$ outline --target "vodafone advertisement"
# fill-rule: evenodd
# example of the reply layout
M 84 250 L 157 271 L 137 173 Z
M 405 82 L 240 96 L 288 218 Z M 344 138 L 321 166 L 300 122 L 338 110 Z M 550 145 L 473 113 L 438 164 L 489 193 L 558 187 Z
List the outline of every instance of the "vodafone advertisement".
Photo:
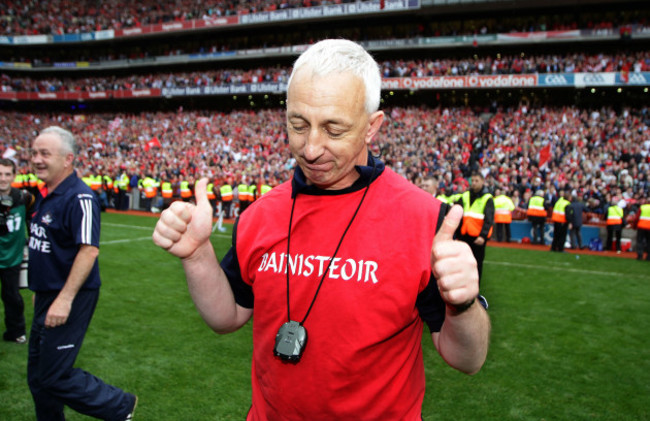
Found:
M 533 87 L 538 86 L 538 74 L 510 75 L 480 75 L 424 77 L 396 78 L 387 78 L 382 80 L 382 88 L 398 90 L 403 89 L 413 90 L 426 89 L 445 89 L 468 88 L 510 88 Z
M 382 79 L 382 90 L 428 90 L 451 89 L 489 89 L 512 88 L 575 88 L 625 86 L 650 86 L 650 72 L 604 72 L 600 73 L 573 73 L 482 75 L 387 78 Z M 178 87 L 158 89 L 152 88 L 90 92 L 75 91 L 65 92 L 0 92 L 0 100 L 22 101 L 75 100 L 80 101 L 136 98 L 209 96 L 220 95 L 255 94 L 263 93 L 280 94 L 286 92 L 286 83 L 268 82 L 253 84 L 232 84 L 198 87 Z

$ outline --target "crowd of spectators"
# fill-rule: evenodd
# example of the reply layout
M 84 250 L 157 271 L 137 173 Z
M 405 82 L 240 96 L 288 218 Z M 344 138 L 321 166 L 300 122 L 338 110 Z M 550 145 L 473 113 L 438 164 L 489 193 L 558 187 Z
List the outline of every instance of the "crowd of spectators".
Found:
M 301 7 L 308 7 L 329 4 L 346 3 L 352 0 L 208 0 L 204 1 L 188 0 L 169 0 L 165 1 L 145 0 L 134 2 L 123 1 L 65 0 L 56 0 L 46 1 L 32 0 L 24 1 L 8 0 L 0 3 L 0 26 L 4 35 L 35 35 L 39 34 L 56 35 L 71 33 L 85 33 L 102 30 L 128 28 L 154 24 L 229 16 Z
M 471 57 L 458 59 L 454 58 L 450 59 L 395 60 L 381 62 L 383 77 L 406 77 L 473 75 L 551 73 L 602 72 L 617 72 L 621 71 L 638 72 L 650 70 L 650 51 L 641 51 L 629 54 L 622 53 L 616 54 L 609 54 L 603 53 L 591 54 L 583 52 L 575 53 L 536 55 L 528 55 L 524 54 L 512 55 L 479 56 L 478 54 Z
M 0 92 L 62 92 L 66 91 L 79 92 L 95 92 L 115 90 L 196 87 L 213 86 L 227 84 L 245 84 L 267 82 L 287 82 L 291 68 L 277 66 L 251 69 L 230 69 L 169 73 L 153 73 L 122 76 L 87 77 L 77 78 L 45 78 L 17 77 L 4 74 L 0 75 Z
M 161 1 L 145 0 L 131 3 L 122 0 L 102 1 L 81 0 L 23 1 L 10 0 L 0 3 L 0 35 L 55 35 L 137 27 L 154 24 L 248 14 L 286 9 L 345 3 L 364 0 L 216 0 L 197 1 L 193 0 L 173 0 Z M 584 29 L 615 31 L 621 24 L 645 25 L 648 19 L 648 12 L 643 10 L 630 10 L 617 9 L 607 12 L 585 9 L 577 13 L 558 13 L 529 15 L 523 12 L 515 16 L 500 15 L 496 18 L 490 16 L 459 19 L 443 19 L 439 21 L 422 21 L 405 30 L 412 36 L 440 36 L 497 33 Z
M 462 59 L 387 60 L 380 63 L 383 76 L 387 78 L 394 77 L 416 77 L 439 76 L 547 73 L 601 72 L 643 72 L 650 71 L 650 51 L 642 51 L 632 55 L 622 54 L 593 54 L 581 53 L 549 55 L 478 56 Z M 66 78 L 38 78 L 2 75 L 0 79 L 0 92 L 51 92 L 74 91 L 89 92 L 153 88 L 192 87 L 269 82 L 286 82 L 290 73 L 290 67 L 276 66 L 250 69 L 226 69 L 171 73 L 153 73 L 125 76 Z
M 524 207 L 529 196 L 540 188 L 548 195 L 557 195 L 560 189 L 570 189 L 573 194 L 583 197 L 590 213 L 599 214 L 613 197 L 632 205 L 650 194 L 650 108 L 618 110 L 606 107 L 587 110 L 574 107 L 550 107 L 532 108 L 522 105 L 517 108 L 499 110 L 486 119 L 484 111 L 465 107 L 454 108 L 402 107 L 387 109 L 384 127 L 372 145 L 372 151 L 396 171 L 415 183 L 425 176 L 436 176 L 440 190 L 448 194 L 465 191 L 471 170 L 481 169 L 491 192 L 500 187 L 512 198 L 517 206 Z M 123 172 L 141 177 L 148 175 L 163 180 L 195 179 L 206 175 L 218 184 L 226 179 L 236 183 L 244 178 L 251 183 L 263 178 L 272 186 L 289 179 L 294 165 L 287 146 L 284 111 L 280 109 L 254 110 L 224 112 L 205 111 L 145 112 L 138 114 L 67 114 L 47 115 L 13 112 L 0 112 L 0 154 L 13 153 L 21 169 L 29 171 L 29 144 L 39 130 L 53 124 L 70 128 L 82 143 L 77 166 L 83 174 L 105 174 L 115 177 Z

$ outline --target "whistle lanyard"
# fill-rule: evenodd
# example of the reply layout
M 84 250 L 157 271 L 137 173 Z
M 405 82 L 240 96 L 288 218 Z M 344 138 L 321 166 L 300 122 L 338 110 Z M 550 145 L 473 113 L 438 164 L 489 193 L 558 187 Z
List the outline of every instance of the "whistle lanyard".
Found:
M 375 173 L 376 165 L 373 159 L 373 171 L 366 186 L 362 197 L 353 215 L 344 231 L 332 256 L 328 263 L 327 267 L 321 278 L 314 296 L 308 309 L 303 319 L 299 324 L 302 326 L 306 321 L 315 302 L 331 264 L 339 250 L 340 247 L 348 231 L 357 215 L 366 196 Z M 287 318 L 289 322 L 291 321 L 290 310 L 290 269 L 289 265 L 290 253 L 291 230 L 294 210 L 298 194 L 294 195 L 291 211 L 289 225 L 289 230 L 287 240 L 287 242 L 286 284 L 287 288 Z

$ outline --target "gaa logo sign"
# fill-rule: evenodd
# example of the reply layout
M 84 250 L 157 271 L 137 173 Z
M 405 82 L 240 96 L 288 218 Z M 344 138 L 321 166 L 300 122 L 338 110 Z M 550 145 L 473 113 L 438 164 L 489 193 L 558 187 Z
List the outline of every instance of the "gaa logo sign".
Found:
M 557 86 L 568 85 L 569 83 L 565 77 L 564 76 L 564 75 L 559 74 L 555 74 L 553 75 L 548 75 L 544 77 L 544 84 Z
M 630 73 L 628 83 L 631 84 L 645 84 L 647 83 L 646 79 L 643 74 L 637 73 Z
M 601 85 L 606 84 L 606 82 L 603 76 L 599 74 L 588 74 L 584 76 L 584 80 L 585 84 Z

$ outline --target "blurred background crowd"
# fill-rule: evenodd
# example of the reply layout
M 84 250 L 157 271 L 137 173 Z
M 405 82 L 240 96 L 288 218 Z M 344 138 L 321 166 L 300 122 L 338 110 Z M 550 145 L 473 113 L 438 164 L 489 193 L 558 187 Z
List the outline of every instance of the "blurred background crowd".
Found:
M 158 34 L 100 42 L 22 45 L 0 44 L 4 64 L 0 73 L 0 92 L 92 92 L 157 88 L 180 88 L 287 81 L 296 52 L 267 53 L 265 48 L 301 46 L 326 37 L 339 36 L 380 45 L 374 51 L 384 78 L 471 75 L 507 75 L 561 73 L 609 73 L 642 75 L 636 91 L 601 87 L 597 95 L 584 95 L 597 89 L 536 89 L 435 90 L 384 95 L 381 103 L 387 119 L 373 146 L 373 153 L 416 185 L 428 177 L 435 177 L 440 194 L 451 195 L 466 190 L 472 170 L 481 170 L 490 193 L 499 189 L 512 198 L 518 209 L 525 209 L 529 196 L 541 189 L 551 204 L 564 189 L 585 202 L 590 222 L 602 222 L 604 209 L 612 202 L 631 209 L 649 196 L 650 117 L 647 105 L 648 83 L 643 75 L 650 70 L 650 8 L 646 2 L 632 0 L 620 1 L 557 2 L 488 0 L 484 2 L 424 1 L 411 11 L 370 13 L 352 21 L 343 16 L 244 26 L 233 24 L 206 31 Z M 81 175 L 128 180 L 128 188 L 137 190 L 145 178 L 173 184 L 175 198 L 183 181 L 191 186 L 198 177 L 209 176 L 218 192 L 220 185 L 263 184 L 274 186 L 290 178 L 295 164 L 287 148 L 283 92 L 276 92 L 258 100 L 227 102 L 225 97 L 122 100 L 116 98 L 84 104 L 59 101 L 0 101 L 0 154 L 16 160 L 22 174 L 30 173 L 29 145 L 40 129 L 52 125 L 67 127 L 79 137 L 80 149 L 78 168 Z M 0 3 L 0 35 L 58 35 L 138 27 L 149 25 L 344 3 L 340 1 L 297 0 L 209 1 L 180 0 L 157 2 L 31 0 Z M 169 61 L 167 65 L 140 60 L 147 58 L 243 51 L 256 48 L 254 55 L 215 56 L 204 62 Z M 457 45 L 431 42 L 425 49 L 415 39 L 468 35 L 474 42 Z M 575 42 L 536 36 L 547 31 L 574 31 Z M 490 34 L 525 34 L 516 44 L 480 38 Z M 95 63 L 99 66 L 68 71 L 52 65 L 66 61 Z M 380 44 L 387 39 L 403 44 Z M 117 67 L 114 60 L 127 60 Z

